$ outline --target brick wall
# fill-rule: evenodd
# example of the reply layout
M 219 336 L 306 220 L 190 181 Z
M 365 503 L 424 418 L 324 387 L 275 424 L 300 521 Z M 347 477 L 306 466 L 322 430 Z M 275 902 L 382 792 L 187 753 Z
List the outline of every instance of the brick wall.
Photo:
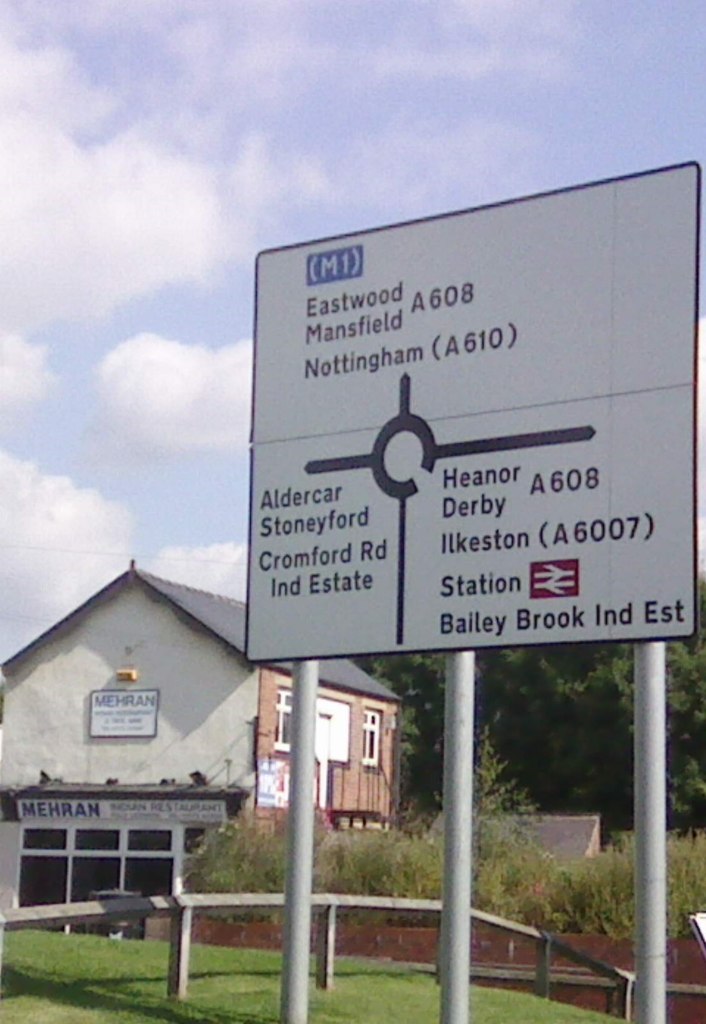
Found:
M 438 927 L 426 927 L 353 924 L 340 911 L 336 939 L 336 953 L 412 963 L 434 964 L 437 955 Z M 194 942 L 249 948 L 280 949 L 282 945 L 282 922 L 274 915 L 272 921 L 240 923 L 215 920 L 200 915 L 195 919 Z M 477 965 L 522 966 L 534 970 L 536 963 L 535 942 L 520 936 L 510 937 L 482 924 L 474 923 L 471 960 Z M 706 965 L 694 939 L 675 939 L 668 942 L 668 976 L 671 981 L 702 985 L 706 982 Z M 565 935 L 564 939 L 576 948 L 612 965 L 634 970 L 633 947 L 631 940 L 612 940 L 603 936 Z M 606 992 L 592 988 L 552 984 L 552 998 L 558 1001 L 602 1013 L 606 1013 Z M 686 996 L 673 996 L 668 999 L 670 1024 L 702 1024 L 706 1017 L 706 999 Z M 533 992 L 533 982 L 504 982 L 489 980 L 475 983 L 495 987 L 504 987 Z M 571 963 L 556 956 L 552 965 L 559 969 L 571 967 Z M 317 920 L 314 916 L 312 951 L 314 947 Z
M 323 686 L 319 686 L 319 697 L 348 704 L 350 716 L 350 738 L 347 762 L 330 761 L 328 813 L 346 811 L 352 814 L 351 824 L 361 824 L 366 814 L 387 823 L 393 815 L 395 750 L 398 710 L 397 703 Z M 291 689 L 291 676 L 270 668 L 262 668 L 260 672 L 258 723 L 256 742 L 256 757 L 289 760 L 289 753 L 275 748 L 277 716 L 276 706 L 278 689 Z M 380 712 L 380 754 L 378 767 L 368 767 L 362 763 L 364 714 L 367 709 Z

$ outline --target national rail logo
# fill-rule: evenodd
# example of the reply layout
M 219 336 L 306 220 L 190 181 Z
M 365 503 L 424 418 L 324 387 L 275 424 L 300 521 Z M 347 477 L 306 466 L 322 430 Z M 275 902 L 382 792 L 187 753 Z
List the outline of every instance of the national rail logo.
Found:
M 579 560 L 567 559 L 549 561 L 535 562 L 530 563 L 530 599 L 541 599 L 579 596 Z

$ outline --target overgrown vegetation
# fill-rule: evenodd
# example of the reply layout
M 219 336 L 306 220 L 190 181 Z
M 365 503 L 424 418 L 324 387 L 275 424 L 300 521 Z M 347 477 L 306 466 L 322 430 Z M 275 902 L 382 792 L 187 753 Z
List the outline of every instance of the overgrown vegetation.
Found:
M 540 850 L 517 824 L 503 828 L 499 818 L 479 846 L 474 865 L 474 907 L 563 934 L 576 933 L 604 934 L 614 938 L 626 938 L 634 935 L 633 882 L 634 846 L 628 836 L 595 858 L 562 863 Z M 442 889 L 443 840 L 439 829 L 410 834 L 405 832 L 318 832 L 314 884 L 316 891 L 415 898 L 440 898 Z M 192 859 L 189 884 L 193 891 L 275 892 L 284 890 L 285 830 L 271 831 L 246 816 L 211 835 Z M 706 904 L 706 834 L 698 833 L 687 837 L 671 836 L 668 846 L 669 872 L 669 934 L 675 937 L 689 935 L 688 915 Z
M 533 809 L 599 812 L 611 830 L 629 827 L 632 816 L 632 661 L 629 647 L 586 645 L 580 647 L 516 649 L 484 653 L 480 660 L 477 716 L 481 730 L 476 746 L 474 830 L 474 904 L 477 908 L 561 933 L 595 933 L 621 938 L 634 936 L 633 845 L 629 838 L 619 838 L 598 858 L 561 864 L 538 849 L 521 822 Z M 403 792 L 405 799 L 402 830 L 385 833 L 317 833 L 314 887 L 319 891 L 428 898 L 441 896 L 443 854 L 440 815 L 445 665 L 443 656 L 416 654 L 365 660 L 365 667 L 388 682 L 403 699 Z M 706 828 L 706 582 L 700 581 L 702 631 L 689 642 L 669 644 L 669 695 L 670 800 L 673 826 Z M 196 891 L 282 891 L 284 886 L 285 828 L 267 830 L 246 816 L 212 835 L 191 862 L 190 887 Z M 706 832 L 696 831 L 669 840 L 669 928 L 671 936 L 689 935 L 688 915 L 706 904 Z
M 633 827 L 633 663 L 631 646 L 592 644 L 489 650 L 477 653 L 476 721 L 532 803 L 543 812 L 600 813 L 605 827 L 613 834 Z M 360 659 L 360 663 L 402 697 L 402 798 L 411 815 L 433 817 L 441 808 L 444 727 L 445 657 L 438 654 L 409 654 Z M 701 629 L 690 641 L 668 644 L 668 725 L 670 826 L 677 829 L 706 828 L 706 580 L 700 580 Z
M 285 838 L 284 821 L 266 827 L 251 815 L 243 814 L 218 830 L 209 831 L 207 839 L 190 859 L 188 870 L 189 885 L 192 891 L 231 892 L 283 892 L 285 872 Z

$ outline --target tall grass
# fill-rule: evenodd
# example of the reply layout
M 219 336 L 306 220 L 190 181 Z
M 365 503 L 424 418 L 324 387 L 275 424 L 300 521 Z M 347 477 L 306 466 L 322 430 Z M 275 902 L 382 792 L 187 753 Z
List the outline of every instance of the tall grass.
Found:
M 676 937 L 686 933 L 689 914 L 706 909 L 706 834 L 702 832 L 678 839 L 673 836 L 668 843 L 669 887 L 669 902 L 668 906 L 669 934 Z
M 342 832 L 330 834 L 320 846 L 316 872 L 316 885 L 319 890 L 368 895 L 381 895 L 412 898 L 439 898 L 441 893 L 443 852 L 440 839 L 432 834 L 418 836 L 392 832 Z
M 481 839 L 474 860 L 473 903 L 476 908 L 560 933 L 590 933 L 625 939 L 634 935 L 634 842 L 628 836 L 596 857 L 561 863 L 540 849 L 518 829 L 484 829 L 480 826 Z M 440 898 L 442 890 L 443 842 L 439 833 L 367 832 L 327 832 L 317 831 L 314 887 L 318 891 L 414 898 Z M 284 825 L 272 830 L 246 815 L 210 836 L 191 861 L 188 886 L 194 891 L 274 892 L 284 890 L 285 838 Z M 668 889 L 669 932 L 673 937 L 689 935 L 688 914 L 706 908 L 706 833 L 685 837 L 671 836 L 668 845 L 669 884 Z
M 286 836 L 284 822 L 280 821 L 271 826 L 265 826 L 252 815 L 244 814 L 222 827 L 207 834 L 207 838 L 189 860 L 187 875 L 189 888 L 193 891 L 232 892 L 282 892 L 284 887 L 285 867 L 285 844 Z

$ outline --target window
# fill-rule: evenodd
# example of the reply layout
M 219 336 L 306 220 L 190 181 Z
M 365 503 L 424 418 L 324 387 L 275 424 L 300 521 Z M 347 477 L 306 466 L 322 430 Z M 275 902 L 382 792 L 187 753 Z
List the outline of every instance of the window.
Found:
M 19 890 L 20 904 L 59 903 L 90 898 L 92 892 L 100 890 L 132 890 L 145 894 L 165 894 L 171 892 L 176 873 L 181 871 L 182 828 L 138 828 L 125 823 L 111 828 L 91 827 L 71 824 L 64 828 L 23 827 Z
M 128 837 L 128 849 L 131 851 L 170 851 L 172 847 L 172 834 L 170 830 L 130 830 Z
M 291 690 L 280 689 L 277 694 L 276 715 L 275 748 L 282 750 L 289 750 L 291 741 L 291 718 L 292 696 Z
M 196 827 L 186 827 L 184 834 L 184 853 L 193 853 L 198 847 L 205 835 L 206 831 L 204 828 Z
M 59 857 L 35 856 L 26 854 L 22 856 L 19 889 L 19 901 L 21 906 L 41 904 L 62 903 L 67 899 L 66 891 L 68 866 L 68 860 L 65 856 Z
M 375 766 L 379 765 L 381 713 L 378 711 L 368 709 L 364 710 L 363 727 L 363 745 L 362 764 L 369 766 Z
M 72 902 L 96 898 L 93 894 L 102 890 L 120 890 L 120 877 L 121 861 L 119 856 L 111 857 L 81 856 L 77 855 L 72 858 L 70 898 Z
M 118 830 L 106 830 L 102 829 L 88 830 L 79 829 L 76 833 L 75 840 L 75 848 L 78 850 L 93 851 L 110 850 L 118 850 L 120 843 L 120 834 Z
M 56 850 L 65 850 L 67 845 L 67 833 L 65 829 L 44 829 L 26 828 L 24 831 L 24 849 L 31 849 Z

